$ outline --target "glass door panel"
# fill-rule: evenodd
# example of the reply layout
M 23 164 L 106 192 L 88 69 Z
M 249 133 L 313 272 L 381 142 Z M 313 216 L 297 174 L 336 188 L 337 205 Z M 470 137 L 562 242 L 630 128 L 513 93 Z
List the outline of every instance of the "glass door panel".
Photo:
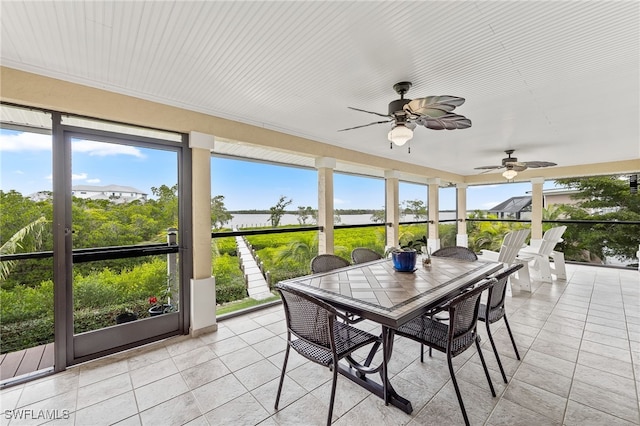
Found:
M 71 211 L 73 258 L 73 312 L 74 358 L 79 358 L 177 330 L 180 295 L 177 230 L 179 225 L 178 184 L 178 151 L 118 139 L 111 142 L 103 137 L 76 135 L 71 138 Z M 126 332 L 113 332 L 113 328 L 128 327 Z M 106 335 L 95 334 L 96 330 L 102 330 Z M 142 321 L 153 321 L 143 326 Z
M 32 133 L 25 126 L 25 130 L 0 129 L 0 253 L 2 257 L 0 264 L 0 308 L 1 362 L 2 382 L 9 382 L 21 376 L 52 367 L 54 363 L 53 349 L 54 335 L 53 295 L 52 226 L 53 205 L 52 190 L 52 140 L 50 134 Z M 51 119 L 41 113 L 43 122 Z

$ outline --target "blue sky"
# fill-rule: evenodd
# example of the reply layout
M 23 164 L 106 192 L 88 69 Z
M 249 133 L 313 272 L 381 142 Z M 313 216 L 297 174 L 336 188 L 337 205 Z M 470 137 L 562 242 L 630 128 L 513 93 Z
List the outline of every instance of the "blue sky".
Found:
M 213 157 L 212 162 L 212 195 L 224 195 L 227 210 L 266 209 L 274 205 L 282 195 L 293 200 L 289 208 L 294 209 L 299 206 L 317 207 L 317 173 L 313 170 L 219 158 Z M 82 140 L 73 142 L 72 185 L 115 185 L 133 186 L 151 195 L 151 187 L 164 184 L 170 186 L 177 182 L 176 154 L 172 152 Z M 51 172 L 51 136 L 1 129 L 0 134 L 0 189 L 7 191 L 13 189 L 27 195 L 39 191 L 52 189 Z M 334 206 L 339 209 L 380 209 L 384 204 L 384 180 L 335 173 L 334 178 Z M 467 209 L 488 209 L 512 196 L 526 195 L 531 188 L 530 183 L 508 183 L 510 184 L 475 186 L 469 187 L 467 193 Z M 400 182 L 400 200 L 427 199 L 427 186 Z M 440 210 L 455 210 L 455 188 L 448 188 L 440 191 Z M 553 187 L 553 182 L 546 182 L 545 187 Z

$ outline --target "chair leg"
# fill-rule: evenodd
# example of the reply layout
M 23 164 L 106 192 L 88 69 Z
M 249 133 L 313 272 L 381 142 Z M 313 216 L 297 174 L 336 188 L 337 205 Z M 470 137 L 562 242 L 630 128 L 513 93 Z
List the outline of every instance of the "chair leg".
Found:
M 475 341 L 478 354 L 480 358 L 486 377 L 491 390 L 492 396 L 496 397 L 495 389 L 494 388 L 489 373 L 486 363 L 483 356 L 479 342 L 479 339 L 480 338 L 476 337 Z
M 549 259 L 541 256 L 538 256 L 536 260 L 536 264 L 539 274 L 540 272 L 540 277 L 541 281 L 549 283 L 553 282 L 552 278 Z
M 553 251 L 551 255 L 553 261 L 553 265 L 552 272 L 556 274 L 557 279 L 562 280 L 566 280 L 567 276 L 566 273 L 565 260 L 563 252 L 559 252 Z
M 337 364 L 334 364 L 332 369 L 333 371 L 333 376 L 331 393 L 329 407 L 327 422 L 327 426 L 331 426 L 332 415 L 334 404 L 338 372 L 339 369 Z M 338 360 L 334 360 L 335 363 Z
M 513 336 L 507 319 L 506 312 L 505 315 L 503 317 L 504 320 L 514 349 L 517 359 L 519 360 L 521 359 Z
M 283 365 L 279 385 L 275 402 L 274 409 L 276 410 L 278 409 L 279 401 L 280 397 L 286 370 L 286 366 L 288 361 L 289 352 L 290 348 L 288 342 L 287 344 Z
M 424 346 L 421 342 L 420 359 L 421 363 L 425 362 L 424 361 Z
M 451 377 L 457 397 L 459 403 L 466 426 L 469 426 L 470 424 L 464 405 L 461 395 L 460 391 L 455 375 L 453 368 L 451 356 L 447 352 L 447 358 L 448 366 Z
M 495 356 L 502 376 L 504 381 L 504 383 L 509 383 L 508 382 L 500 357 L 493 339 L 488 320 L 485 321 L 487 333 L 493 350 Z

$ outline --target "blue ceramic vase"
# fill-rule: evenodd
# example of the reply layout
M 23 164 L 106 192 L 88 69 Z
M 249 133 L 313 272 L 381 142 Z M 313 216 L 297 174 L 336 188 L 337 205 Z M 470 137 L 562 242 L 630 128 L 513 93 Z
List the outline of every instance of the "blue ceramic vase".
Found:
M 397 271 L 402 272 L 412 272 L 415 270 L 417 259 L 417 251 L 414 249 L 403 249 L 403 250 L 392 251 L 392 259 L 394 267 Z

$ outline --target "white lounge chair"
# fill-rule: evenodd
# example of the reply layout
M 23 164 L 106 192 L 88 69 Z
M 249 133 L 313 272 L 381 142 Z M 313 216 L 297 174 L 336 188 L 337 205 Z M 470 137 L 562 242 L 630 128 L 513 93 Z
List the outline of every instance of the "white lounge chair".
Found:
M 522 290 L 531 291 L 531 284 L 527 261 L 516 258 L 519 252 L 525 246 L 525 242 L 530 232 L 528 228 L 507 233 L 504 238 L 499 252 L 487 250 L 482 250 L 479 258 L 482 259 L 497 261 L 504 263 L 506 268 L 518 263 L 523 264 L 523 268 L 510 276 L 509 280 L 511 284 L 518 284 Z M 508 287 L 508 294 L 510 294 L 510 287 Z
M 566 229 L 566 226 L 559 226 L 551 228 L 544 233 L 541 243 L 538 247 L 528 246 L 520 250 L 518 254 L 518 259 L 529 263 L 530 267 L 539 274 L 541 282 L 552 282 L 552 273 L 558 279 L 566 280 L 566 270 L 563 252 L 554 251 L 555 246 L 562 241 L 562 236 Z M 554 260 L 551 266 L 550 258 Z

